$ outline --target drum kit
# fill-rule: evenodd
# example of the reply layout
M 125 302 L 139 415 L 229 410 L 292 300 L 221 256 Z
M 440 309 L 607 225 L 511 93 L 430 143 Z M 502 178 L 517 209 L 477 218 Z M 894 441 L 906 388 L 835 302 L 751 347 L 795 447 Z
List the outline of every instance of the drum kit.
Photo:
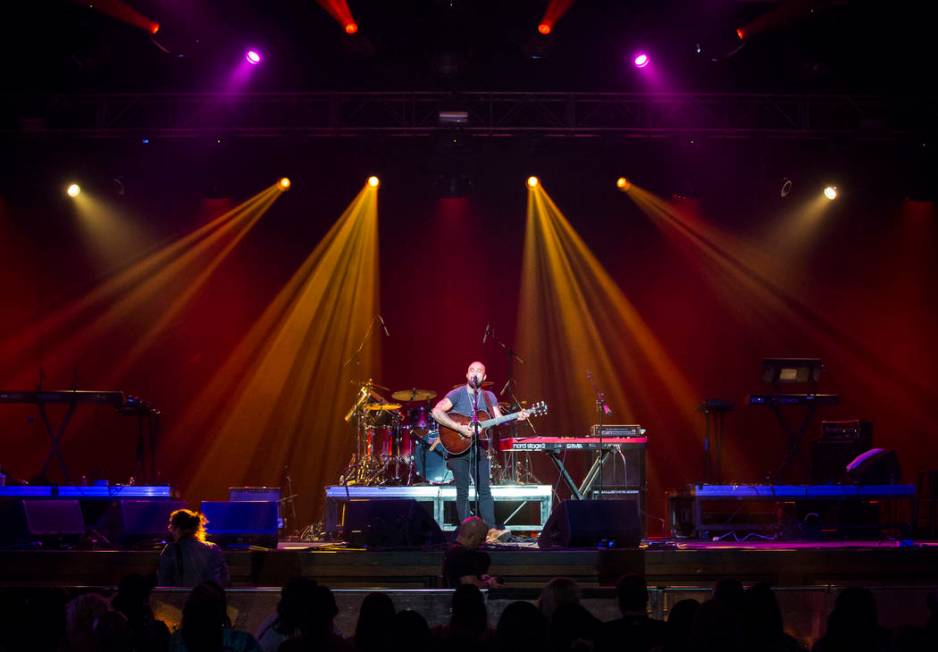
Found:
M 431 413 L 437 391 L 413 388 L 391 392 L 389 401 L 383 393 L 391 390 L 370 380 L 359 383 L 356 402 L 345 415 L 345 421 L 354 425 L 355 447 L 351 460 L 340 477 L 340 484 L 372 486 L 406 486 L 424 484 L 449 484 L 452 480 L 452 472 L 446 467 L 445 454 L 439 443 L 439 428 Z M 516 461 L 513 457 L 501 464 L 498 459 L 491 459 L 493 481 L 526 481 L 518 475 L 531 475 L 529 460 Z M 513 411 L 507 404 L 501 408 L 506 413 Z M 491 386 L 490 381 L 482 386 Z
M 375 383 L 371 379 L 360 385 L 357 401 L 346 415 L 346 422 L 354 422 L 356 444 L 352 459 L 340 478 L 340 483 L 376 486 L 383 485 L 409 485 L 421 483 L 444 484 L 451 481 L 453 474 L 446 468 L 444 453 L 437 445 L 439 434 L 437 426 L 431 415 L 431 402 L 437 395 L 436 391 L 414 388 L 396 391 L 390 395 L 392 400 L 388 400 L 381 392 L 391 391 L 386 387 Z

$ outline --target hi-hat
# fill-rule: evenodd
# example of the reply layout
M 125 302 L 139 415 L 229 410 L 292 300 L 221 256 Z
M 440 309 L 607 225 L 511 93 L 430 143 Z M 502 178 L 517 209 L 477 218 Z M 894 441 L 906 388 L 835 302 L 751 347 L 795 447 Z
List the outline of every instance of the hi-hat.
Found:
M 410 389 L 394 391 L 391 395 L 394 400 L 405 402 L 415 402 L 431 400 L 437 396 L 436 392 L 432 390 L 426 390 L 414 388 Z
M 389 391 L 389 388 L 374 382 L 371 378 L 366 381 L 356 380 L 351 380 L 350 383 L 362 387 L 366 387 L 372 389 L 379 389 Z

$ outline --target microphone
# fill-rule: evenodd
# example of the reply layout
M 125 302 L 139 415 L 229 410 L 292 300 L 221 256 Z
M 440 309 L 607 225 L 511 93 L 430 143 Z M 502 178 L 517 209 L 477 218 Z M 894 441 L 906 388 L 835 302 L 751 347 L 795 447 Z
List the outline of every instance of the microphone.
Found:
M 387 337 L 391 337 L 385 323 L 383 319 L 379 313 L 378 318 L 381 324 L 382 328 L 384 332 Z
M 487 323 L 485 329 L 484 334 L 482 340 L 482 344 L 485 344 L 489 335 L 490 335 L 491 329 L 491 325 Z
M 474 389 L 478 389 L 480 384 L 479 380 L 477 376 L 473 375 L 470 379 L 470 384 Z

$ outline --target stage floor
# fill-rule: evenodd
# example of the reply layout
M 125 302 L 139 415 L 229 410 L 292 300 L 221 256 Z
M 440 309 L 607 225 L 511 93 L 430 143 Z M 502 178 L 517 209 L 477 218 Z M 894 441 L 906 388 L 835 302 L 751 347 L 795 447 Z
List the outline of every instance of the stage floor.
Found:
M 576 549 L 541 550 L 532 545 L 499 545 L 490 547 L 492 574 L 501 576 L 511 588 L 541 588 L 551 577 L 571 577 L 585 586 L 611 586 L 620 575 L 631 572 L 645 574 L 650 585 L 662 587 L 701 586 L 729 576 L 746 582 L 767 581 L 776 586 L 870 585 L 909 586 L 938 585 L 938 541 L 767 542 L 719 542 L 648 540 L 639 549 L 613 550 Z M 281 543 L 277 549 L 226 551 L 234 587 L 281 586 L 291 575 L 313 576 L 331 587 L 438 588 L 443 553 L 441 549 L 373 550 L 351 549 L 338 544 Z M 0 551 L 0 584 L 7 586 L 49 585 L 66 586 L 115 586 L 122 575 L 134 572 L 148 573 L 156 569 L 160 551 L 54 550 L 7 550 Z

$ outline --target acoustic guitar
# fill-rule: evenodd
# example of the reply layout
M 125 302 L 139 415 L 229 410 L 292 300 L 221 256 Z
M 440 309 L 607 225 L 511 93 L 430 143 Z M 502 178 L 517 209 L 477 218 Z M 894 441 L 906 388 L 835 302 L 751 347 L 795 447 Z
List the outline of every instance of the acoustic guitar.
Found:
M 524 418 L 535 416 L 541 416 L 547 413 L 548 407 L 545 401 L 541 401 L 521 411 L 493 418 L 484 410 L 478 410 L 477 415 L 479 422 L 479 433 L 495 426 L 517 419 L 519 414 L 524 414 Z M 440 423 L 439 429 L 440 433 L 439 442 L 441 447 L 450 455 L 458 455 L 467 451 L 472 443 L 472 438 L 465 435 Z M 471 421 L 471 417 L 455 414 L 449 414 L 452 420 L 462 425 L 468 425 Z

